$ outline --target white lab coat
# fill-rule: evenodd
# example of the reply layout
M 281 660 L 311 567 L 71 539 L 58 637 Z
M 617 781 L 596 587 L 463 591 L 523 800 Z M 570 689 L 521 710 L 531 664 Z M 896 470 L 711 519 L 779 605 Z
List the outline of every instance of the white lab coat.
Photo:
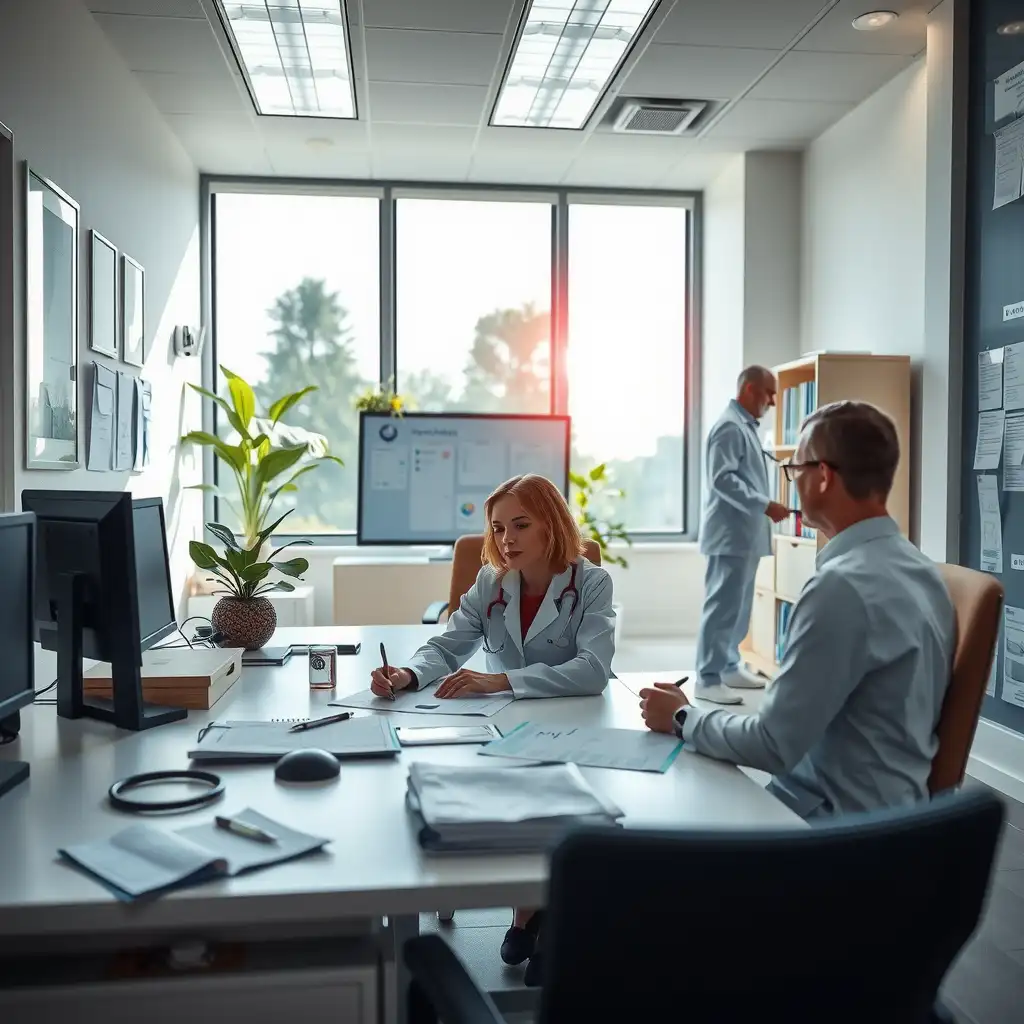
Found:
M 580 598 L 571 612 L 572 598 L 567 594 L 560 610 L 555 602 L 571 579 L 571 567 L 553 579 L 524 640 L 520 620 L 520 573 L 510 570 L 499 585 L 496 570 L 486 565 L 450 617 L 445 632 L 420 648 L 406 665 L 415 675 L 419 688 L 429 686 L 457 670 L 484 644 L 488 673 L 505 673 L 517 698 L 591 695 L 603 692 L 610 677 L 614 645 L 614 612 L 612 608 L 612 580 L 606 571 L 583 558 L 577 560 L 576 583 Z M 507 605 L 495 605 L 487 617 L 488 607 L 502 591 Z

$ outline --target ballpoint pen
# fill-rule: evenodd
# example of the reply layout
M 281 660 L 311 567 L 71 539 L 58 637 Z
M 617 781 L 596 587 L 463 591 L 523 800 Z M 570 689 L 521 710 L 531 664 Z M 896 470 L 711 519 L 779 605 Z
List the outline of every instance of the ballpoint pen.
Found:
M 277 843 L 277 837 L 255 826 L 227 817 L 219 816 L 214 818 L 216 827 L 248 839 L 263 843 Z
M 382 642 L 380 645 L 380 653 L 385 677 L 390 686 L 389 695 L 389 699 L 393 701 L 396 700 L 393 683 L 390 676 L 390 670 L 384 645 Z
M 347 711 L 340 713 L 309 721 L 300 722 L 292 726 L 288 731 L 291 732 L 299 732 L 315 728 L 337 722 L 345 721 L 352 717 L 352 712 Z
M 688 680 L 690 676 L 685 676 L 673 683 L 673 686 L 677 688 L 681 688 Z

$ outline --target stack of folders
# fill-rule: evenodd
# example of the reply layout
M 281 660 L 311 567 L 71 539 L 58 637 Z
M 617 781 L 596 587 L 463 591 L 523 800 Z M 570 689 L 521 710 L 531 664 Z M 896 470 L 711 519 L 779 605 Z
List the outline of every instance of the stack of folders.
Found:
M 547 849 L 570 828 L 585 825 L 616 825 L 623 813 L 614 803 L 591 787 L 574 764 L 527 767 L 463 767 L 416 763 L 410 767 L 407 800 L 419 826 L 419 844 L 429 852 L 539 852 Z

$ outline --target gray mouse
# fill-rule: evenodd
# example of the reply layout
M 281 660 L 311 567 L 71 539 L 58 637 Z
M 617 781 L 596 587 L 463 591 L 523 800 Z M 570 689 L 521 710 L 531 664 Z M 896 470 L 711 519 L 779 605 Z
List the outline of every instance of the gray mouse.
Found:
M 282 756 L 277 762 L 275 768 L 275 778 L 281 782 L 304 783 L 327 781 L 338 777 L 340 770 L 340 762 L 333 754 L 321 749 L 301 749 L 292 751 Z

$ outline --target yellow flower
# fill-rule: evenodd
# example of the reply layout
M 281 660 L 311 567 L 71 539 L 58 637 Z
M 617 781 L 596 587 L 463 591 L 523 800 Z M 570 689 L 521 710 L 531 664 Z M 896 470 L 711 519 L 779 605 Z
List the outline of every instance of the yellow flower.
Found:
M 390 403 L 391 409 L 396 412 L 401 410 L 403 406 L 403 401 L 401 397 L 397 395 L 391 398 Z

